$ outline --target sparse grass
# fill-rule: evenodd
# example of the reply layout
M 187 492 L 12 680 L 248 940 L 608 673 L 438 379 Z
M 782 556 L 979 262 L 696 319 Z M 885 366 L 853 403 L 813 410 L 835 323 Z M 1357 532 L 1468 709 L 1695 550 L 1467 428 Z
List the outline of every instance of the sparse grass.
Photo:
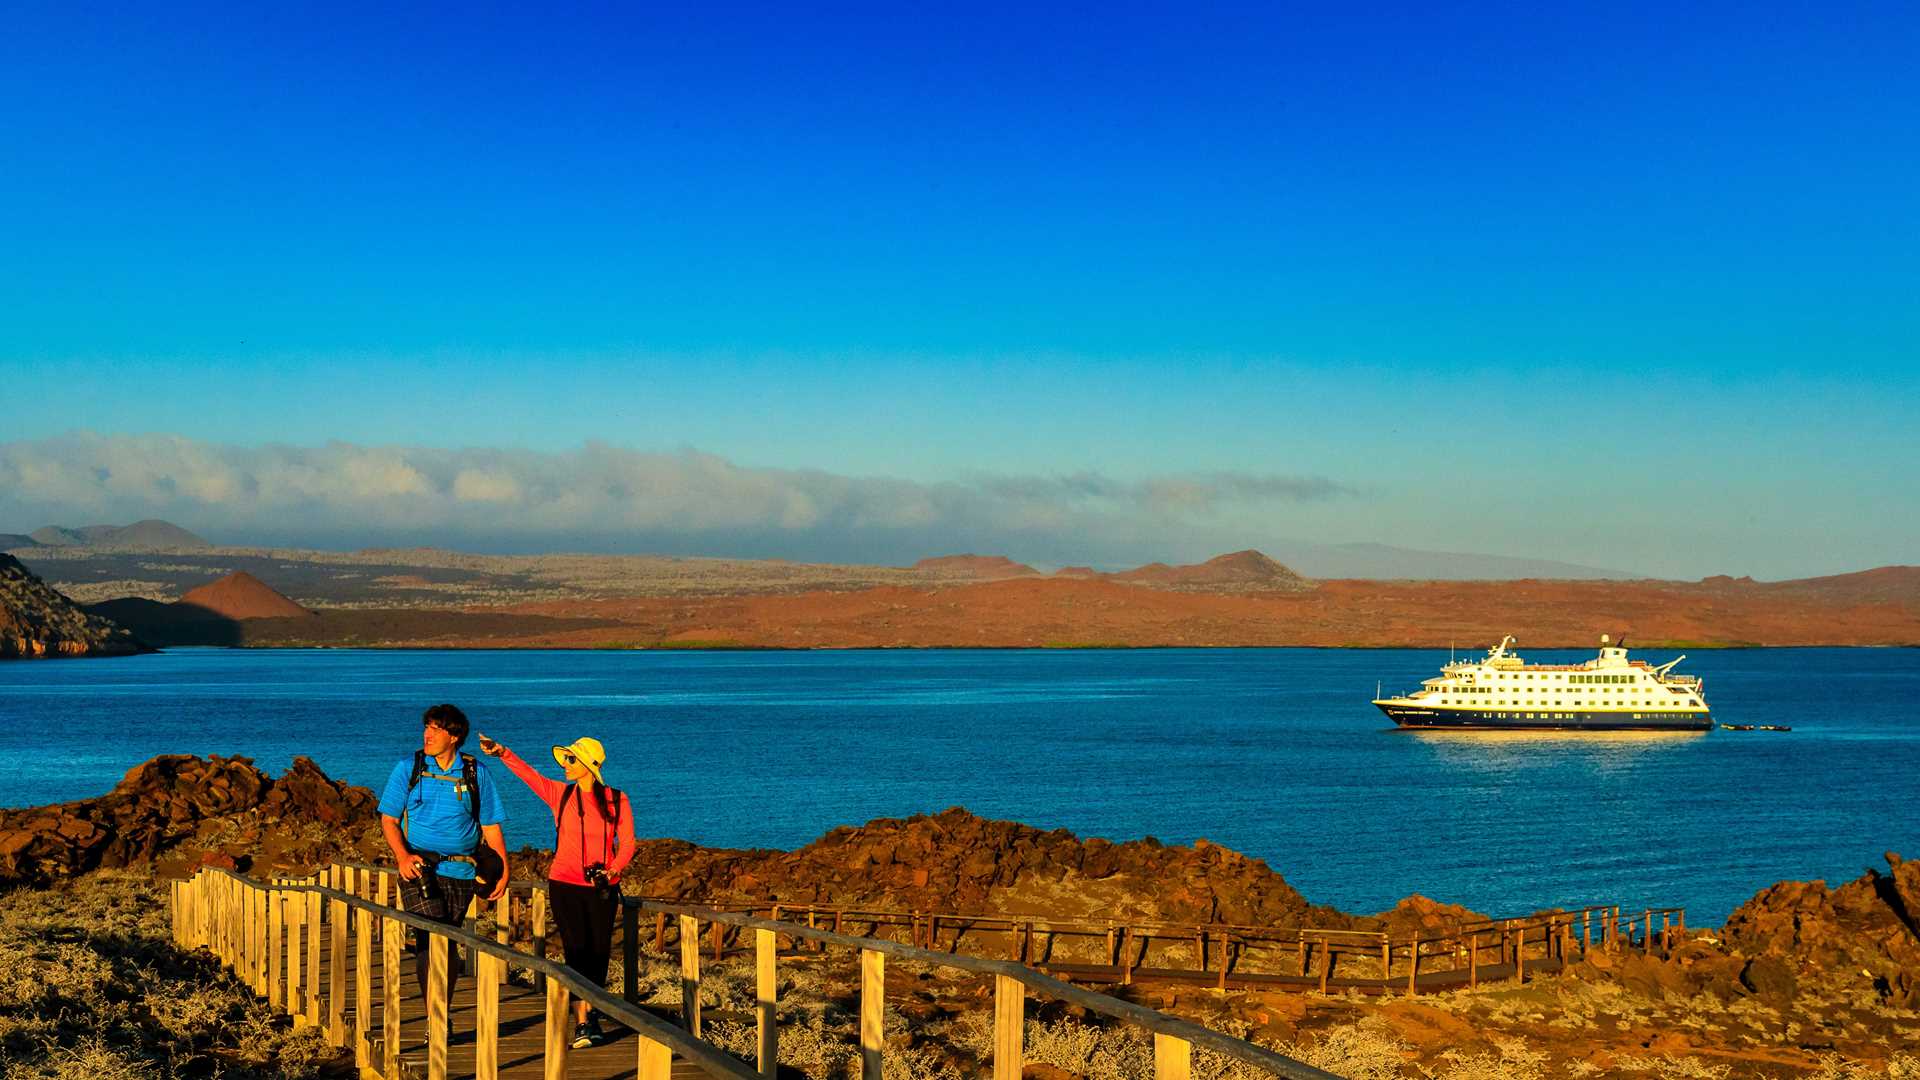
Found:
M 168 941 L 164 901 L 152 878 L 140 872 L 101 871 L 47 890 L 19 889 L 0 895 L 0 1076 L 8 1080 L 79 1080 L 83 1077 L 123 1080 L 166 1077 L 269 1078 L 347 1077 L 353 1074 L 350 1058 L 330 1048 L 311 1032 L 297 1034 L 208 957 L 180 952 Z

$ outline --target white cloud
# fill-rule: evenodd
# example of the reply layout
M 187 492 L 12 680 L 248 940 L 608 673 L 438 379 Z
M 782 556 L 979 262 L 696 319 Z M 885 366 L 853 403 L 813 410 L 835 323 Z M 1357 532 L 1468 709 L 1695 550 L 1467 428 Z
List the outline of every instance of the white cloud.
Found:
M 0 531 L 163 517 L 219 542 L 360 546 L 424 543 L 480 550 L 670 551 L 864 561 L 891 561 L 965 549 L 1002 552 L 1037 561 L 1176 556 L 1220 525 L 1222 515 L 1350 496 L 1350 489 L 1323 477 L 1203 472 L 1126 481 L 1094 473 L 980 477 L 941 483 L 746 466 L 697 450 L 641 452 L 595 442 L 560 454 L 488 448 L 449 449 L 329 443 L 318 447 L 225 445 L 171 435 L 73 435 L 0 444 Z

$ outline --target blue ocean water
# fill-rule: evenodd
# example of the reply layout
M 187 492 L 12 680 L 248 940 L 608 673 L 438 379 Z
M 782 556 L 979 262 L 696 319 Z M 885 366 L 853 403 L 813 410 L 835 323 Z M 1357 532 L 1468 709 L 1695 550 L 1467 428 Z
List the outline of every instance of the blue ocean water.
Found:
M 1783 878 L 1849 880 L 1891 848 L 1920 857 L 1920 732 L 1909 710 L 1920 697 L 1920 649 L 1722 650 L 1691 655 L 1679 670 L 1704 676 L 1715 715 L 1725 723 L 1792 724 L 1792 733 L 1537 735 L 1397 732 L 1369 703 L 1377 681 L 1402 690 L 1435 673 L 1447 655 L 1430 650 L 1277 649 L 1082 651 L 540 652 L 180 649 L 135 659 L 0 664 L 0 805 L 34 805 L 103 793 L 130 767 L 158 753 L 244 754 L 275 774 L 305 753 L 332 775 L 376 787 L 417 742 L 420 711 L 439 700 L 459 704 L 482 730 L 547 765 L 549 745 L 592 734 L 609 747 L 608 780 L 633 792 L 639 832 L 725 846 L 799 846 L 834 826 L 963 806 L 977 813 L 1114 839 L 1211 840 L 1267 860 L 1311 900 L 1374 912 L 1415 891 L 1496 914 L 1594 902 L 1686 906 L 1694 923 L 1716 923 L 1759 888 Z M 551 842 L 545 810 L 503 770 L 512 844 Z M 1576 662 L 1591 652 L 1526 651 L 1533 662 Z

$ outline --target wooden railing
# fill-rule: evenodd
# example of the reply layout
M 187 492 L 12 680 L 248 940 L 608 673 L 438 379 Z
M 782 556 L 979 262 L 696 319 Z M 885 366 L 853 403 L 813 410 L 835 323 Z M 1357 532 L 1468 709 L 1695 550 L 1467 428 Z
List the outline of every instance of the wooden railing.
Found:
M 1024 1064 L 1024 1019 L 1028 994 L 1059 1000 L 1151 1033 L 1156 1080 L 1188 1080 L 1194 1046 L 1289 1080 L 1338 1080 L 1331 1074 L 1249 1043 L 1156 1011 L 1069 984 L 1016 962 L 958 954 L 711 908 L 641 900 L 627 900 L 623 916 L 627 972 L 625 1001 L 546 957 L 546 893 L 534 886 L 523 905 L 511 890 L 494 907 L 495 940 L 406 913 L 388 903 L 397 896 L 397 879 L 390 868 L 335 864 L 313 879 L 259 882 L 230 871 L 206 868 L 171 889 L 173 934 L 182 947 L 206 947 L 256 991 L 302 1024 L 317 1027 L 334 1046 L 352 1046 L 363 1075 L 400 1080 L 401 946 L 407 927 L 422 932 L 430 953 L 426 1003 L 429 1080 L 445 1080 L 449 948 L 458 945 L 477 958 L 476 1078 L 496 1080 L 499 1070 L 499 991 L 510 967 L 529 969 L 546 985 L 544 1076 L 565 1076 L 572 1000 L 580 998 L 637 1034 L 639 1080 L 668 1080 L 672 1057 L 682 1057 L 716 1080 L 769 1080 L 776 1075 L 779 1037 L 777 1002 L 779 939 L 853 950 L 859 958 L 859 1042 L 863 1080 L 880 1080 L 884 1055 L 884 975 L 887 958 L 990 976 L 994 987 L 994 1080 L 1020 1080 Z M 756 986 L 757 1071 L 701 1038 L 701 924 L 752 935 Z M 675 921 L 679 938 L 682 996 L 681 1025 L 671 1024 L 637 1005 L 638 916 L 644 912 Z M 374 1039 L 371 962 L 378 941 L 383 969 L 382 1033 Z M 527 914 L 533 953 L 512 948 L 518 914 Z M 353 1032 L 346 1025 L 349 932 L 353 934 Z

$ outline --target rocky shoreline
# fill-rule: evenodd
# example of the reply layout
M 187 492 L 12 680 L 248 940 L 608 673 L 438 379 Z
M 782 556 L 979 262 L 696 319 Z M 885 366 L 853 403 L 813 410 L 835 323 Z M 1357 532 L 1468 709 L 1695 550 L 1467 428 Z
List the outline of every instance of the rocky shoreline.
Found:
M 1142 1000 L 1274 1045 L 1316 1047 L 1370 1040 L 1416 1068 L 1458 1059 L 1467 1045 L 1514 1076 L 1651 1071 L 1681 1057 L 1740 1069 L 1659 1075 L 1870 1075 L 1920 1062 L 1897 1052 L 1920 1034 L 1920 865 L 1889 852 L 1886 867 L 1831 889 L 1823 882 L 1782 882 L 1762 889 L 1719 928 L 1694 928 L 1664 957 L 1595 948 L 1563 972 L 1519 986 L 1366 1001 L 1334 995 L 1134 989 Z M 1172 846 L 1146 840 L 1117 843 L 976 817 L 958 807 L 941 813 L 837 828 L 794 851 L 711 849 L 672 839 L 646 839 L 626 879 L 628 892 L 686 900 L 842 904 L 880 908 L 1407 931 L 1478 917 L 1465 909 L 1412 896 L 1386 913 L 1354 914 L 1311 903 L 1265 863 L 1215 845 Z M 55 888 L 97 872 L 145 870 L 172 877 L 209 864 L 258 873 L 314 867 L 333 859 L 383 858 L 373 792 L 332 779 L 305 757 L 275 779 L 244 758 L 165 755 L 136 767 L 107 795 L 53 806 L 0 811 L 0 890 Z M 543 875 L 547 853 L 524 848 L 514 860 L 517 877 Z

